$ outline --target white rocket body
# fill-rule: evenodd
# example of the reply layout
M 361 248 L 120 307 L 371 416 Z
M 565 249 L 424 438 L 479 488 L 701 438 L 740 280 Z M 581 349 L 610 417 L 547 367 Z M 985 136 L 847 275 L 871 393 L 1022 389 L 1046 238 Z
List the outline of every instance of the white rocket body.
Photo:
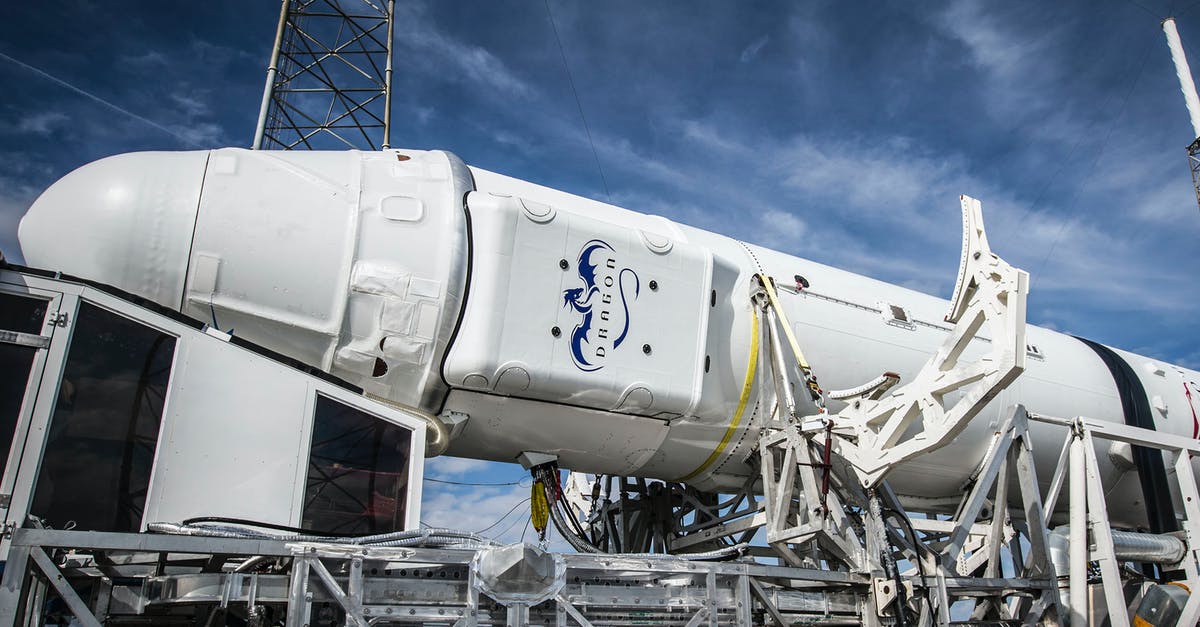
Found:
M 19 236 L 27 263 L 112 284 L 342 377 L 372 394 L 430 410 L 458 425 L 449 454 L 512 462 L 523 450 L 557 454 L 563 466 L 585 472 L 677 479 L 711 490 L 740 486 L 752 469 L 747 463 L 761 414 L 758 385 L 748 374 L 755 333 L 750 297 L 752 275 L 760 271 L 789 286 L 799 274 L 811 287 L 781 291 L 782 304 L 814 372 L 826 389 L 852 388 L 891 370 L 908 381 L 949 332 L 941 299 L 682 225 L 467 166 L 445 151 L 258 152 L 223 148 L 214 151 L 122 154 L 82 167 L 48 188 L 22 220 Z M 1035 412 L 1125 422 L 1115 378 L 1093 349 L 1073 337 L 1030 326 L 1028 368 L 951 445 L 894 469 L 887 477 L 898 493 L 929 499 L 957 498 L 984 453 L 1002 409 L 1019 401 Z M 1118 351 L 1143 383 L 1157 430 L 1194 438 L 1200 430 L 1200 373 Z M 1141 491 L 1126 449 L 1105 447 L 1100 456 L 1114 519 L 1136 525 L 1144 517 Z M 1046 486 L 1065 434 L 1053 426 L 1034 424 L 1036 460 Z

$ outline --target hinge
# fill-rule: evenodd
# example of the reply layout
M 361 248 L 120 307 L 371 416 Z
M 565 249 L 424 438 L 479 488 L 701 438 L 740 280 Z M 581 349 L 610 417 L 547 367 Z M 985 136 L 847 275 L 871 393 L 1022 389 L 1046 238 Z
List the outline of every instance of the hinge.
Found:
M 47 322 L 53 326 L 64 327 L 68 324 L 69 316 L 67 312 L 50 312 L 47 316 Z

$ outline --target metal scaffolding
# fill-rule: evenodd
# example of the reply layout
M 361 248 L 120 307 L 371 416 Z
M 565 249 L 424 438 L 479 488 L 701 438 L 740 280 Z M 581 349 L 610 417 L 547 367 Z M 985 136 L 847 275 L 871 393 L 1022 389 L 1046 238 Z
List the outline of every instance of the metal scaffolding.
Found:
M 253 149 L 381 149 L 390 146 L 390 120 L 394 0 L 283 0 L 253 144 Z

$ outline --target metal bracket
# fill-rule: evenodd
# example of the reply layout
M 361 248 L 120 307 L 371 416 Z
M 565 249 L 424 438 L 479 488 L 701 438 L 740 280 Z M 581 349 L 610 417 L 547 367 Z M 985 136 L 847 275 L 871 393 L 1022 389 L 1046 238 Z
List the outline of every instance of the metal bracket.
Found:
M 842 410 L 833 419 L 840 433 L 848 426 L 854 440 L 838 438 L 838 453 L 858 469 L 864 487 L 875 486 L 894 465 L 940 448 L 960 433 L 977 413 L 1024 370 L 1025 362 L 1025 316 L 1029 274 L 1011 266 L 990 250 L 984 229 L 980 201 L 962 195 L 963 235 L 962 255 L 955 291 L 947 321 L 956 323 L 953 331 L 912 381 L 893 390 L 889 396 L 876 400 L 868 397 Z M 990 353 L 973 363 L 959 363 L 964 351 L 986 326 L 991 334 Z M 952 407 L 945 407 L 944 396 L 962 390 L 962 395 Z M 910 428 L 919 421 L 920 429 Z

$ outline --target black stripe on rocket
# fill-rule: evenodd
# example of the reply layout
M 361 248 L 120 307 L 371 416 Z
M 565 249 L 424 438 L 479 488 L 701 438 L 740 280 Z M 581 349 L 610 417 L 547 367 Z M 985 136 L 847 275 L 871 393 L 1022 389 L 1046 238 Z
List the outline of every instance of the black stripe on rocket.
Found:
M 1179 530 L 1169 491 L 1165 467 L 1161 451 L 1139 446 L 1132 446 L 1132 454 L 1144 496 L 1147 518 L 1152 533 L 1165 533 Z M 1118 391 L 1126 424 L 1132 426 L 1156 431 L 1151 406 L 1144 387 L 1133 368 L 1113 350 L 1098 343 L 1075 336 L 1097 353 L 1112 375 Z

